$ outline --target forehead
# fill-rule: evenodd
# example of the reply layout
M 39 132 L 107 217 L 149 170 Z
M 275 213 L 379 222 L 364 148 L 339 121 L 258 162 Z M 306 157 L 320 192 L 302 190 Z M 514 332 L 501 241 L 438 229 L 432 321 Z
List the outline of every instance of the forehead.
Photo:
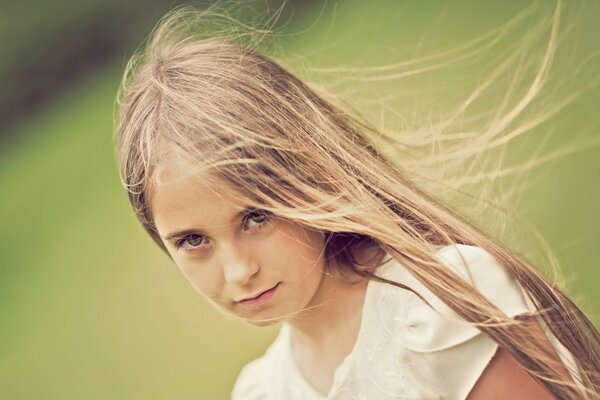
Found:
M 239 196 L 232 195 L 234 188 L 223 177 L 218 175 L 216 169 L 210 167 L 206 164 L 195 159 L 191 159 L 184 154 L 179 154 L 174 152 L 170 152 L 163 157 L 156 165 L 149 180 L 149 197 L 152 198 L 158 193 L 172 191 L 177 191 L 194 190 L 196 193 L 202 191 L 206 197 L 217 197 L 222 199 L 222 201 L 227 201 Z
M 231 187 L 208 172 L 191 167 L 186 163 L 169 156 L 156 167 L 150 189 L 148 190 L 150 210 L 157 228 L 162 234 L 166 230 L 187 228 L 196 225 L 221 225 L 233 215 L 248 206 L 247 201 L 234 193 Z

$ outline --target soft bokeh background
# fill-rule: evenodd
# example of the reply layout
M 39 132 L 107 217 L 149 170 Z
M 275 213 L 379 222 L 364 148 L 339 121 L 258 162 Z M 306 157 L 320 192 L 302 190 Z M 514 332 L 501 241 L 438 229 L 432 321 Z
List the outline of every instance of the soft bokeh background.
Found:
M 0 6 L 0 84 L 0 180 L 2 187 L 0 218 L 0 399 L 226 399 L 241 365 L 263 352 L 277 329 L 254 328 L 220 316 L 192 290 L 166 256 L 153 245 L 136 222 L 120 184 L 111 145 L 113 99 L 124 62 L 159 17 L 175 3 L 145 0 L 109 1 L 38 0 L 27 2 L 3 2 Z M 381 64 L 452 48 L 477 38 L 520 13 L 526 2 L 432 1 L 347 1 L 290 1 L 281 19 L 289 21 L 279 41 L 282 55 L 294 56 L 297 69 L 299 59 L 320 67 Z M 528 171 L 524 188 L 513 212 L 541 233 L 560 261 L 568 292 L 598 327 L 600 323 L 598 295 L 600 247 L 600 155 L 598 139 L 600 93 L 592 87 L 537 130 L 554 130 L 547 151 L 582 143 L 581 150 Z M 564 5 L 566 41 L 561 42 L 550 82 L 569 82 L 551 93 L 556 97 L 571 88 L 582 88 L 598 77 L 599 2 L 573 2 Z M 413 94 L 399 101 L 409 104 L 422 89 L 423 111 L 428 108 L 427 100 L 442 102 L 462 93 L 454 90 L 481 72 L 476 64 L 464 70 L 445 71 L 408 82 L 386 83 L 387 95 L 399 91 Z M 511 158 L 525 161 L 537 147 L 534 140 L 514 149 Z M 277 3 L 262 1 L 244 12 L 261 12 Z M 518 239 L 522 248 L 540 248 L 525 234 Z M 534 13 L 550 14 L 554 5 L 543 1 Z

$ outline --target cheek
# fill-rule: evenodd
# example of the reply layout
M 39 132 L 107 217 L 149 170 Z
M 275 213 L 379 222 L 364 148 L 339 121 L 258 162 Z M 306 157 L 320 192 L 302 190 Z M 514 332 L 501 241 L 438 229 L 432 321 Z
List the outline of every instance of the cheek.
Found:
M 319 233 L 307 230 L 302 227 L 290 224 L 282 226 L 278 231 L 276 236 L 270 244 L 270 249 L 268 253 L 271 260 L 277 262 L 290 271 L 288 272 L 304 273 L 312 269 L 320 271 L 323 265 L 323 237 Z
M 209 299 L 218 297 L 222 286 L 222 280 L 217 270 L 207 265 L 201 267 L 197 266 L 191 266 L 183 262 L 176 263 L 179 269 L 186 279 L 199 294 Z

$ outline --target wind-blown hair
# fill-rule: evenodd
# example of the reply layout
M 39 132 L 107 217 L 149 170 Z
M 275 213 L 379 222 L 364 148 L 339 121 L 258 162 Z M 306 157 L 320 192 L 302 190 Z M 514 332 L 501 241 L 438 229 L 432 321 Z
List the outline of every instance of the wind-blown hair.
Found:
M 381 133 L 361 118 L 350 116 L 253 46 L 222 35 L 195 36 L 189 32 L 190 22 L 209 18 L 211 14 L 183 8 L 174 11 L 165 17 L 154 31 L 148 44 L 127 66 L 117 101 L 119 113 L 116 129 L 116 144 L 121 176 L 136 214 L 147 231 L 162 249 L 167 251 L 156 231 L 150 209 L 157 168 L 165 157 L 174 155 L 192 174 L 204 170 L 209 186 L 223 190 L 277 216 L 326 233 L 326 258 L 346 267 L 347 271 L 329 271 L 343 276 L 348 272 L 409 289 L 400 284 L 378 277 L 373 273 L 387 254 L 396 259 L 415 277 L 451 308 L 510 352 L 547 390 L 559 399 L 578 399 L 582 397 L 579 387 L 584 387 L 589 398 L 600 398 L 600 337 L 591 323 L 572 301 L 531 265 L 412 182 L 409 173 L 385 156 L 369 138 Z M 437 247 L 450 244 L 465 244 L 479 246 L 488 252 L 515 277 L 538 309 L 540 318 L 575 358 L 581 382 L 577 384 L 562 377 L 552 354 L 537 344 L 524 323 L 525 317 L 510 319 L 464 280 L 443 266 L 433 255 Z M 379 255 L 367 262 L 358 263 L 352 250 L 365 244 L 377 246 Z

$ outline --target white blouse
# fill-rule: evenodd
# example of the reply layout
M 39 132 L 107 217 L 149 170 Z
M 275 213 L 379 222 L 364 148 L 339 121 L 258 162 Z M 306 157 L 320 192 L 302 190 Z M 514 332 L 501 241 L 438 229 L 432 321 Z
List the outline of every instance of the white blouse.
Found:
M 497 350 L 497 344 L 486 335 L 466 322 L 416 279 L 396 260 L 392 259 L 377 269 L 377 275 L 403 284 L 417 291 L 431 304 L 431 308 L 412 292 L 388 284 L 372 281 L 368 282 L 360 329 L 353 348 L 336 370 L 332 387 L 326 397 L 318 393 L 303 377 L 294 364 L 290 347 L 290 325 L 283 323 L 279 334 L 263 356 L 249 363 L 242 369 L 232 392 L 233 400 L 295 399 L 312 400 L 354 399 L 358 400 L 415 399 L 441 399 L 464 400 Z M 439 260 L 471 283 L 494 304 L 511 317 L 536 309 L 518 283 L 490 254 L 477 246 L 453 245 L 441 248 L 436 254 Z M 550 341 L 569 370 L 576 371 L 573 357 L 543 324 Z M 464 265 L 461 253 L 469 266 Z

